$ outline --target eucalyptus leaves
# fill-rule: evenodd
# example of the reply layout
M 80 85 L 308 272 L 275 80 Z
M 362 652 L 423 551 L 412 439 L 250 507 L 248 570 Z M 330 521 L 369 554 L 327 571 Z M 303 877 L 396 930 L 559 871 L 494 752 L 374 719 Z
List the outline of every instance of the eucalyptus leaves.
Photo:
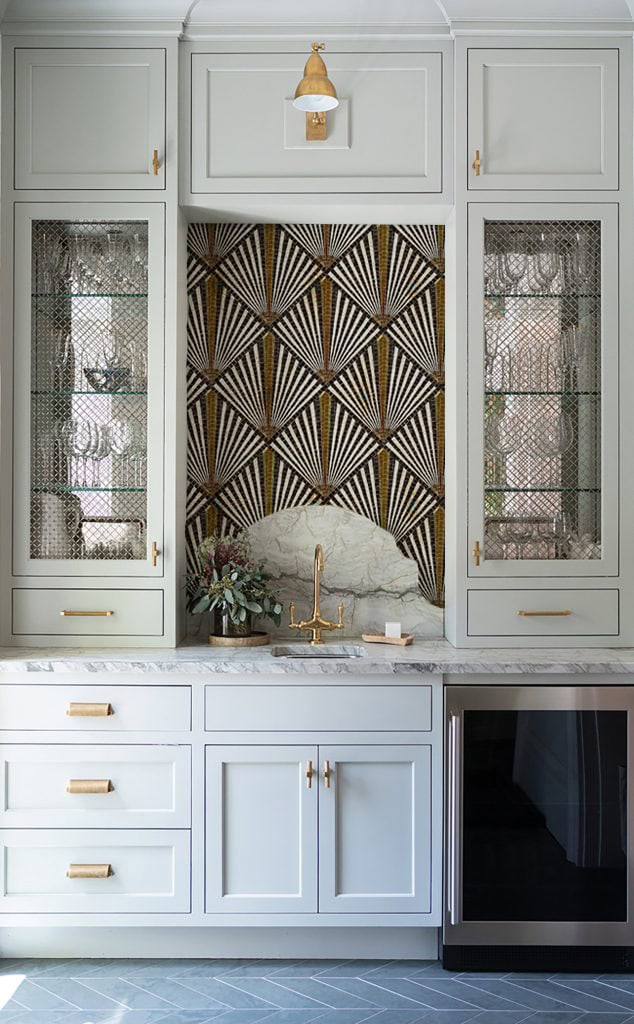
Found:
M 244 627 L 250 618 L 267 617 L 280 626 L 282 606 L 277 597 L 268 587 L 269 577 L 261 565 L 252 562 L 249 536 L 246 530 L 236 535 L 212 535 L 204 540 L 198 550 L 200 572 L 197 578 L 197 587 L 189 599 L 188 610 L 195 615 L 212 610 L 227 615 L 235 627 Z

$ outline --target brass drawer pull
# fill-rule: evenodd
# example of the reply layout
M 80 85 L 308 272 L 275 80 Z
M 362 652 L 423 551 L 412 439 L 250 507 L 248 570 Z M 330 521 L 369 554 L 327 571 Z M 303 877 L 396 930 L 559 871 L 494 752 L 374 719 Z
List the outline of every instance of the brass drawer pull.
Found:
M 475 153 L 475 157 L 473 162 L 471 166 L 474 172 L 475 176 L 480 176 L 481 170 L 481 161 L 480 150 L 476 148 Z
M 88 611 L 80 610 L 63 610 L 59 612 L 61 617 L 111 617 L 114 615 L 114 611 L 110 610 L 86 610 Z
M 538 611 L 518 610 L 517 615 L 523 617 L 556 617 L 569 616 L 572 614 L 571 610 L 546 610 Z
M 72 717 L 104 717 L 114 715 L 111 703 L 92 703 L 70 702 L 65 715 Z
M 154 149 L 153 152 L 152 162 L 153 172 L 154 176 L 158 176 L 159 172 L 160 165 L 158 153 L 158 149 Z
M 315 773 L 313 768 L 313 764 L 312 760 L 308 760 L 306 766 L 305 772 L 306 784 L 307 789 L 312 789 L 312 779 Z
M 475 540 L 472 551 L 472 555 L 475 566 L 480 566 L 481 562 L 481 557 L 482 553 L 481 546 L 479 540 Z
M 113 791 L 114 788 L 110 779 L 69 779 L 66 789 L 66 792 L 70 794 L 105 794 Z
M 156 541 L 153 541 L 151 548 L 151 558 L 152 568 L 157 566 L 158 557 L 160 553 Z
M 94 879 L 111 877 L 113 874 L 112 868 L 110 864 L 69 864 L 66 873 L 67 878 L 72 879 L 77 879 L 81 878 L 90 879 Z
M 324 777 L 324 784 L 326 789 L 331 789 L 331 780 L 333 773 L 328 760 L 325 760 L 323 773 Z

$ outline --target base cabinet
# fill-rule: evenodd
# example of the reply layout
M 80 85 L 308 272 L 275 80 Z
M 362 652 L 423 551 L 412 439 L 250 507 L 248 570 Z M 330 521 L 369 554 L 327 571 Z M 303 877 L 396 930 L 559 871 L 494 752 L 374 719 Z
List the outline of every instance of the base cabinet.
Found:
M 239 912 L 260 913 L 431 913 L 431 841 L 432 811 L 430 746 L 371 745 L 283 746 L 208 747 L 206 753 L 206 909 L 208 913 Z

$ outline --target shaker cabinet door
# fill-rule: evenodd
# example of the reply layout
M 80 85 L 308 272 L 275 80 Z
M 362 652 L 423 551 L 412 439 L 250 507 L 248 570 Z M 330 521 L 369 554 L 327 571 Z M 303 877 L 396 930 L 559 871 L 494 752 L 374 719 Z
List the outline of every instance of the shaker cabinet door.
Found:
M 319 913 L 431 913 L 431 831 L 432 825 L 431 746 L 345 746 L 319 747 L 320 773 L 329 772 L 329 778 L 320 780 L 319 867 Z
M 15 189 L 163 189 L 165 185 L 165 49 L 43 49 L 16 49 L 15 83 Z
M 552 48 L 476 49 L 468 51 L 468 183 L 470 189 L 618 189 L 618 174 L 619 59 L 617 49 L 558 49 Z
M 317 909 L 317 775 L 306 778 L 309 761 L 316 767 L 317 750 L 312 746 L 216 746 L 207 748 L 206 765 L 206 911 L 213 913 L 314 913 Z

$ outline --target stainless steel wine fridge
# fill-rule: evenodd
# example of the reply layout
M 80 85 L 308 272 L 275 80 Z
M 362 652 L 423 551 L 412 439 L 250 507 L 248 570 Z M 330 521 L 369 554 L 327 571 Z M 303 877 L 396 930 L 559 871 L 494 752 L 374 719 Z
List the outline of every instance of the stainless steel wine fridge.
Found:
M 629 843 L 634 786 L 628 786 L 634 724 L 634 687 L 606 685 L 568 686 L 554 685 L 447 686 L 446 691 L 446 814 L 445 911 L 443 933 L 443 965 L 451 970 L 634 970 L 634 891 Z

